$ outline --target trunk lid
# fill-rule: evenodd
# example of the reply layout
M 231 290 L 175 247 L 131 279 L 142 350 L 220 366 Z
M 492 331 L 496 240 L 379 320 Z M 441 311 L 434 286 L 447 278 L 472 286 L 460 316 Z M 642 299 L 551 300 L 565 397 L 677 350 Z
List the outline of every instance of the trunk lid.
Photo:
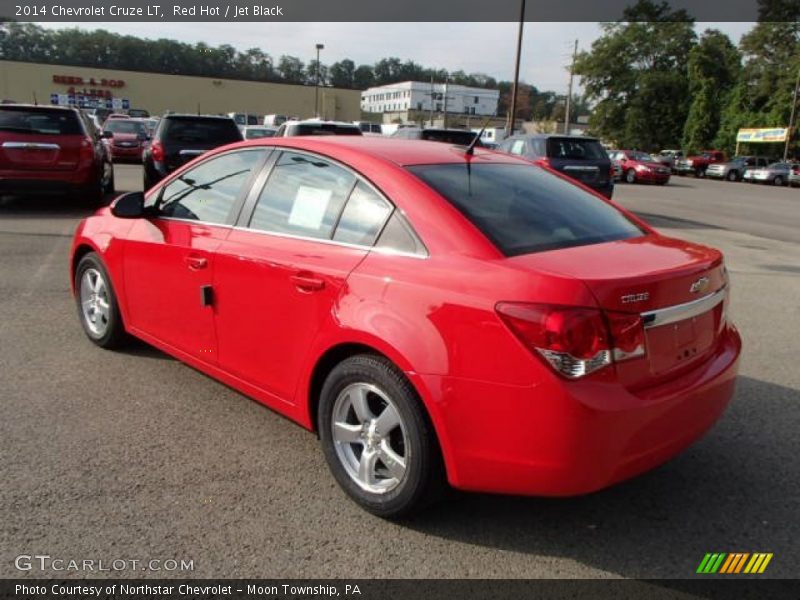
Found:
M 579 279 L 588 287 L 603 310 L 642 314 L 645 321 L 646 353 L 644 357 L 617 363 L 617 371 L 622 382 L 632 387 L 654 384 L 685 370 L 707 357 L 713 350 L 723 323 L 725 303 L 716 301 L 725 296 L 726 277 L 721 253 L 716 250 L 688 242 L 655 235 L 648 235 L 643 237 L 518 256 L 507 260 L 530 268 Z
M 8 105 L 0 107 L 0 170 L 34 171 L 41 170 L 74 170 L 79 163 L 82 145 L 86 142 L 86 136 L 74 111 L 44 107 L 33 107 Z

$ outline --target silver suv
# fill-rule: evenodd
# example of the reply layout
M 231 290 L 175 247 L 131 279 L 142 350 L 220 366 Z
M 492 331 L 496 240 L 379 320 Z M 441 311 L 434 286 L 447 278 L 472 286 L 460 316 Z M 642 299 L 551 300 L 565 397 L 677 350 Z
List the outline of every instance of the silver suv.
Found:
M 715 163 L 708 166 L 706 170 L 706 176 L 711 178 L 720 179 L 725 179 L 729 181 L 741 181 L 745 171 L 749 168 L 759 168 L 766 167 L 769 163 L 769 159 L 765 157 L 755 156 L 738 156 L 725 163 Z

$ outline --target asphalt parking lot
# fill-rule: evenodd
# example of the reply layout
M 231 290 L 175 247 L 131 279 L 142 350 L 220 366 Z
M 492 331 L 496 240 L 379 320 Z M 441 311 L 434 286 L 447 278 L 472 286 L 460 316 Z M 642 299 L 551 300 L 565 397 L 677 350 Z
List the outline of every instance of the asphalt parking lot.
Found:
M 73 230 L 84 211 L 52 201 L 19 201 L 0 207 L 0 364 L 3 410 L 0 431 L 0 577 L 65 575 L 57 572 L 16 571 L 13 558 L 21 554 L 45 554 L 66 559 L 193 559 L 192 573 L 121 572 L 122 576 L 263 577 L 512 577 L 591 577 L 690 578 L 706 552 L 774 552 L 767 577 L 800 576 L 800 446 L 797 427 L 800 422 L 800 301 L 800 190 L 675 177 L 668 187 L 618 185 L 615 198 L 667 234 L 719 247 L 725 252 L 733 286 L 732 316 L 742 331 L 745 346 L 736 398 L 724 418 L 705 438 L 669 464 L 636 479 L 592 495 L 570 499 L 538 499 L 459 494 L 410 523 L 392 524 L 368 515 L 344 497 L 329 475 L 315 437 L 256 403 L 142 343 L 116 354 L 93 347 L 82 333 L 68 289 L 68 252 Z M 116 176 L 118 190 L 140 189 L 140 166 L 120 166 Z

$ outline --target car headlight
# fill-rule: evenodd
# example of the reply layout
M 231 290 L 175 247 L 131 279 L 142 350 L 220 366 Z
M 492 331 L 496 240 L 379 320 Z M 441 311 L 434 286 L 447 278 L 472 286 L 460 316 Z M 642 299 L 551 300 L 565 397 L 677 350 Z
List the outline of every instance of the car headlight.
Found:
M 634 167 L 636 171 L 643 172 L 648 172 L 652 170 L 647 166 L 643 165 L 642 165 L 637 165 Z
M 687 160 L 686 163 L 689 166 L 693 166 L 694 162 L 693 160 Z

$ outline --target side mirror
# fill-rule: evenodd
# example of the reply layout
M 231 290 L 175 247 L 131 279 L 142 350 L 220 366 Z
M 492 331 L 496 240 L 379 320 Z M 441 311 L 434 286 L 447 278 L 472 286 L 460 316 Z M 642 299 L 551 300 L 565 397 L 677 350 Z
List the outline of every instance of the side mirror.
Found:
M 101 133 L 101 137 L 106 139 L 113 138 L 113 133 L 112 131 L 104 130 Z
M 111 213 L 118 218 L 126 218 L 130 219 L 143 217 L 145 215 L 144 204 L 144 192 L 129 192 L 118 197 L 111 205 Z

